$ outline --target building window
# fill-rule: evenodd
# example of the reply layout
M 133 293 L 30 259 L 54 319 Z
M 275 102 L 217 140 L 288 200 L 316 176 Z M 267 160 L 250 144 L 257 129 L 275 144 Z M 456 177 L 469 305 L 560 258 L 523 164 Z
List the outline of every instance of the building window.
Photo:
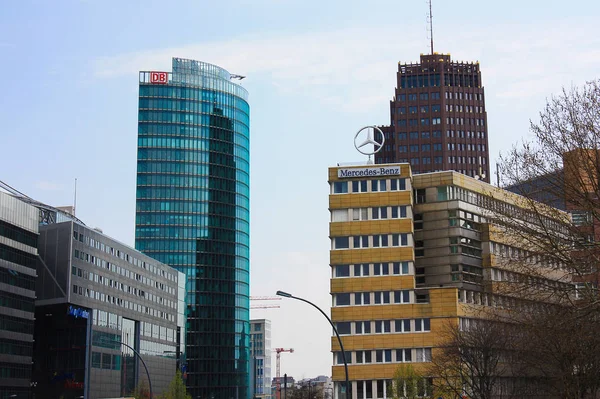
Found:
M 336 301 L 335 306 L 349 306 L 350 304 L 350 294 L 348 293 L 339 293 L 335 295 L 335 299 Z
M 411 330 L 410 319 L 402 319 L 398 320 L 395 320 L 395 332 L 398 333 L 404 333 L 411 332 Z
M 405 275 L 409 274 L 409 263 L 407 262 L 394 262 L 393 265 L 393 274 L 396 275 Z
M 412 360 L 412 356 L 411 349 L 399 349 L 397 350 L 396 351 L 396 362 L 411 362 Z
M 334 240 L 334 249 L 348 249 L 349 247 L 349 237 L 335 237 Z
M 335 277 L 349 277 L 350 275 L 350 270 L 349 265 L 337 265 L 334 267 L 335 273 Z
M 418 318 L 420 319 L 415 319 L 415 331 L 418 332 L 426 332 L 430 331 L 430 319 L 428 318 Z
M 349 322 L 339 322 L 337 323 L 336 324 L 336 328 L 339 334 L 342 335 L 347 335 L 351 334 L 351 323 Z
M 399 291 L 394 291 L 394 303 L 399 304 L 403 304 L 410 303 L 410 290 L 401 290 Z
M 348 186 L 347 182 L 334 182 L 334 193 L 336 194 L 347 193 L 348 191 Z

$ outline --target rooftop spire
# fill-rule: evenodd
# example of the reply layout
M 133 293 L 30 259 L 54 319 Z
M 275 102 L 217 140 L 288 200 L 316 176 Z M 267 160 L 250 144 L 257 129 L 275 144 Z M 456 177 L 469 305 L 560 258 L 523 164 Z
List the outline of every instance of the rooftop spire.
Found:
M 433 35 L 432 8 L 432 0 L 427 0 L 428 2 L 429 9 L 428 18 L 429 29 L 430 41 L 431 54 L 433 55 L 434 51 L 433 42 Z

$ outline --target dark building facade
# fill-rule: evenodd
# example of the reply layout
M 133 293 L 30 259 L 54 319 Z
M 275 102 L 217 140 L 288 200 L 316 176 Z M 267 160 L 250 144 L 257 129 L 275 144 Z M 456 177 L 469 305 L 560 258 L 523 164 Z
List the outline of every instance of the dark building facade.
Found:
M 399 64 L 394 98 L 390 103 L 390 125 L 381 127 L 386 139 L 384 148 L 375 155 L 375 162 L 380 164 L 384 163 L 409 162 L 414 174 L 448 170 L 452 170 L 474 177 L 478 176 L 486 182 L 490 182 L 488 135 L 484 91 L 479 63 L 451 61 L 450 54 L 421 55 L 419 63 Z
M 0 398 L 28 398 L 31 384 L 31 369 L 33 349 L 35 292 L 38 232 L 38 210 L 31 206 L 3 192 L 0 192 Z
M 203 62 L 174 58 L 172 72 L 140 72 L 139 89 L 138 156 L 136 215 L 136 249 L 186 274 L 187 336 L 187 388 L 193 398 L 250 398 L 249 353 L 249 110 L 247 90 L 231 82 L 232 76 L 226 70 Z
M 35 398 L 93 399 L 130 396 L 139 385 L 149 387 L 146 371 L 147 367 L 154 395 L 163 394 L 175 374 L 178 360 L 185 359 L 180 349 L 183 307 L 178 295 L 183 295 L 184 276 L 175 270 L 95 230 L 73 221 L 67 221 L 40 226 L 35 333 L 33 377 Z

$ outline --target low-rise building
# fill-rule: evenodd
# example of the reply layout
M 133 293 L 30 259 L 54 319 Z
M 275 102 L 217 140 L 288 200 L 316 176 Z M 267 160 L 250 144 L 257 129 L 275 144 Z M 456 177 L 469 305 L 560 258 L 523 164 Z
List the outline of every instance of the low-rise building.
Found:
M 40 226 L 38 276 L 36 308 L 35 343 L 33 379 L 37 383 L 36 398 L 70 398 L 83 397 L 90 399 L 128 396 L 141 384 L 149 388 L 150 382 L 154 396 L 162 393 L 168 386 L 175 374 L 178 361 L 185 371 L 182 337 L 183 317 L 183 301 L 185 278 L 183 274 L 107 236 L 97 229 L 92 229 L 74 220 Z

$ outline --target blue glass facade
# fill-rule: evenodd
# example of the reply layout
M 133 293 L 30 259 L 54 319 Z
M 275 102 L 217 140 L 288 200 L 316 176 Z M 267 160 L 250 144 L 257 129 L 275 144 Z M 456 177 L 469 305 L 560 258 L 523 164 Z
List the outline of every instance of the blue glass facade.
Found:
M 192 397 L 211 399 L 250 398 L 249 359 L 249 108 L 246 90 L 230 81 L 230 74 L 222 68 L 198 61 L 174 58 L 172 73 L 140 72 L 136 217 L 136 249 L 186 274 L 186 344 L 185 363 L 187 375 L 186 384 Z

